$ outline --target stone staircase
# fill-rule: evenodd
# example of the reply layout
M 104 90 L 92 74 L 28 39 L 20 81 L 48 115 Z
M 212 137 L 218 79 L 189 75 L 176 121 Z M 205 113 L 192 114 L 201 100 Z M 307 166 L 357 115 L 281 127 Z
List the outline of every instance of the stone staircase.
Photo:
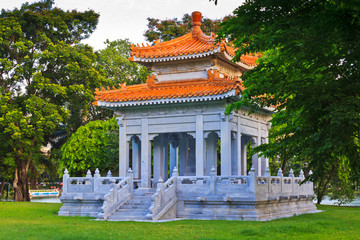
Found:
M 151 204 L 151 198 L 154 193 L 155 193 L 156 189 L 135 189 L 133 198 L 129 200 L 118 208 L 117 210 L 108 217 L 108 220 L 117 221 L 140 220 L 146 220 L 146 216 L 149 211 L 149 208 Z

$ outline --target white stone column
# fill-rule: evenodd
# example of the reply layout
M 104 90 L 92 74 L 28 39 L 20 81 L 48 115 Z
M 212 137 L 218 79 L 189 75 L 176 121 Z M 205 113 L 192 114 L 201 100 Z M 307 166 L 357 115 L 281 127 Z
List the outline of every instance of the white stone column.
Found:
M 179 170 L 179 174 L 180 176 L 184 176 L 186 167 L 187 148 L 188 146 L 187 141 L 188 143 L 187 135 L 183 136 L 181 136 L 179 142 L 179 163 L 178 161 L 179 167 L 178 165 Z
M 269 167 L 269 158 L 263 156 L 262 159 L 262 173 L 263 171 L 265 175 L 266 168 L 267 170 Z M 269 143 L 269 141 L 268 137 L 265 137 L 264 142 L 265 144 Z
M 247 143 L 243 141 L 242 140 L 241 147 L 241 175 L 247 175 Z
M 162 146 L 163 164 L 162 172 L 163 180 L 166 181 L 167 181 L 168 177 L 169 159 L 169 148 L 167 138 L 163 137 L 162 140 Z
M 204 138 L 204 134 L 203 127 L 204 129 L 203 122 L 203 115 L 197 115 L 196 118 L 196 144 L 195 148 L 196 154 L 196 176 L 204 176 L 204 161 L 205 149 Z
M 146 118 L 142 118 L 141 123 L 141 187 L 144 188 L 150 188 L 151 186 L 151 143 L 149 138 L 148 129 L 148 119 Z
M 176 155 L 175 159 L 176 159 L 175 165 L 177 168 L 178 170 L 179 166 L 179 147 L 177 147 L 176 150 Z M 179 175 L 179 172 L 178 173 Z
M 132 160 L 133 176 L 134 178 L 139 179 L 141 175 L 141 144 L 138 138 L 137 137 L 133 137 L 132 140 Z
M 238 133 L 232 132 L 231 133 L 231 155 L 230 153 L 231 159 L 231 175 L 238 175 L 238 170 L 240 166 L 239 167 L 238 156 L 240 155 L 238 149 Z
M 170 144 L 170 177 L 172 177 L 172 173 L 174 168 L 176 165 L 176 146 L 175 148 L 174 144 Z
M 252 160 L 252 164 L 251 168 L 255 169 L 254 170 L 255 175 L 258 176 L 257 171 L 258 162 L 258 158 L 257 154 L 255 154 L 251 156 Z M 256 147 L 258 143 L 257 142 L 257 138 L 253 137 L 255 138 L 252 138 L 253 142 L 252 143 L 252 148 Z
M 117 117 L 117 122 L 119 126 L 119 177 L 126 177 L 127 173 L 127 169 L 129 168 L 129 142 L 127 141 L 126 130 L 126 121 L 127 120 L 122 117 Z
M 261 176 L 264 176 L 265 174 L 266 169 L 269 165 L 268 162 L 268 158 L 266 158 L 263 156 L 261 156 Z M 261 144 L 265 144 L 266 142 L 266 138 L 261 138 Z
M 243 151 L 242 144 L 242 137 L 241 128 L 238 124 L 237 142 L 237 147 L 238 151 L 237 158 L 237 163 L 238 167 L 237 171 L 237 175 L 243 175 L 243 164 L 244 164 L 242 160 L 243 153 L 241 152 Z
M 156 185 L 159 178 L 160 177 L 164 178 L 163 173 L 164 164 L 163 163 L 163 149 L 161 135 L 158 136 L 153 139 L 153 181 L 155 185 Z
M 258 156 L 258 154 L 254 154 L 252 157 L 252 166 L 255 170 L 256 177 L 257 176 L 261 176 L 261 157 Z M 253 148 L 260 145 L 261 143 L 261 138 L 259 134 L 256 138 L 255 143 L 254 145 L 253 143 Z
M 187 145 L 187 149 L 186 170 L 186 175 L 191 176 L 195 176 L 196 174 L 196 149 L 195 151 L 196 142 L 194 138 L 194 137 L 189 136 L 188 139 Z M 194 135 L 196 135 L 195 133 Z
M 179 140 L 176 135 L 171 135 L 169 140 L 170 142 L 170 177 L 172 177 L 172 174 L 175 166 L 178 167 L 177 164 L 177 148 L 179 144 Z
M 206 170 L 205 174 L 208 176 L 209 176 L 211 172 L 211 168 L 214 167 L 215 169 L 215 173 L 213 174 L 217 175 L 216 168 L 217 170 L 217 144 L 218 138 L 217 134 L 213 133 L 210 133 L 207 138 L 206 141 Z
M 220 127 L 221 127 L 221 174 L 222 176 L 226 176 L 231 175 L 231 138 L 229 122 L 229 116 L 221 114 Z

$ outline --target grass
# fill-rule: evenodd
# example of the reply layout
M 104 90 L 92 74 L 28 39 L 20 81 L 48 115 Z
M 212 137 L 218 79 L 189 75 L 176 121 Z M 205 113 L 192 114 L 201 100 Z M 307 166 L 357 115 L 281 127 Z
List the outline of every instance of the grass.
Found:
M 0 202 L 0 239 L 72 239 L 76 240 L 87 239 L 179 239 L 227 239 L 327 239 L 360 239 L 360 208 L 350 207 L 323 206 L 319 205 L 317 209 L 325 211 L 314 214 L 306 214 L 294 217 L 262 222 L 248 221 L 234 221 L 212 220 L 207 221 L 193 220 L 185 220 L 159 223 L 141 222 L 119 222 L 97 221 L 87 217 L 64 217 L 56 216 L 61 204 L 45 203 L 32 203 Z

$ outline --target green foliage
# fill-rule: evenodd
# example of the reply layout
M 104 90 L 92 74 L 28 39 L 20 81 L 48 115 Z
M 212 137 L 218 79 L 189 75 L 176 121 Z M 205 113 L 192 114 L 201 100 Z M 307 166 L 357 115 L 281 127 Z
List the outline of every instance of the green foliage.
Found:
M 270 136 L 273 140 L 270 144 L 261 146 L 257 150 L 272 158 L 280 157 L 286 161 L 308 162 L 314 173 L 310 178 L 318 185 L 317 197 L 321 200 L 329 185 L 336 186 L 353 182 L 359 179 L 360 163 L 359 159 L 360 113 L 360 70 L 359 66 L 360 52 L 358 45 L 360 41 L 360 13 L 359 2 L 355 0 L 337 1 L 261 1 L 247 1 L 233 12 L 237 15 L 223 24 L 219 37 L 227 37 L 238 49 L 234 60 L 239 60 L 241 54 L 247 53 L 262 52 L 263 56 L 255 69 L 245 73 L 243 79 L 246 89 L 243 93 L 241 101 L 229 107 L 228 111 L 246 105 L 254 108 L 266 106 L 270 107 L 275 106 L 276 112 L 271 123 L 277 128 Z M 342 191 L 350 198 L 354 191 Z
M 15 199 L 20 201 L 29 200 L 28 193 L 28 172 L 30 165 L 34 165 L 42 156 L 40 149 L 49 139 L 60 124 L 64 124 L 70 132 L 82 124 L 83 119 L 87 117 L 90 103 L 94 100 L 94 89 L 106 83 L 106 79 L 102 77 L 93 62 L 97 58 L 90 47 L 79 43 L 79 41 L 89 36 L 95 29 L 99 15 L 91 11 L 82 12 L 74 11 L 65 11 L 53 7 L 54 2 L 49 0 L 30 4 L 25 2 L 20 9 L 8 10 L 2 10 L 0 16 L 0 154 L 0 165 L 7 167 L 13 171 L 15 194 Z
M 92 121 L 81 127 L 74 133 L 62 147 L 62 160 L 60 169 L 68 168 L 70 175 L 78 174 L 83 175 L 89 169 L 93 171 L 97 168 L 101 169 L 102 171 L 107 170 L 113 171 L 118 169 L 119 144 L 118 135 L 118 126 L 115 118 L 105 121 Z
M 130 50 L 131 44 L 128 39 L 123 40 L 117 40 L 113 41 L 105 40 L 107 45 L 105 49 L 98 51 L 97 56 L 98 54 L 97 62 L 101 67 L 104 71 L 105 75 L 114 87 L 115 86 L 124 82 L 129 85 L 143 83 L 146 81 L 146 78 L 149 74 L 149 70 L 145 67 L 137 63 L 133 62 L 129 60 L 130 54 Z
M 163 20 L 152 18 L 147 18 L 148 22 L 147 29 L 144 35 L 147 41 L 152 42 L 155 40 L 160 39 L 164 41 L 168 41 L 173 39 L 184 35 L 191 31 L 192 27 L 191 22 L 192 22 L 191 15 L 185 14 L 181 20 L 176 19 L 178 18 Z M 219 28 L 219 25 L 223 20 L 216 19 L 214 20 L 204 17 L 202 19 L 202 24 L 201 28 L 204 33 L 210 35 L 211 32 L 217 32 Z M 227 15 L 224 20 L 230 18 Z

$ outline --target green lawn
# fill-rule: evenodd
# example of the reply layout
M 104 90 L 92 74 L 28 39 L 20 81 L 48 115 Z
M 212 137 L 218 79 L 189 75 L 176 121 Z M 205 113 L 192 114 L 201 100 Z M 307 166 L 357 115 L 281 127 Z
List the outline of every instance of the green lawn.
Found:
M 318 206 L 318 210 L 324 210 L 324 212 L 304 215 L 264 222 L 211 220 L 207 221 L 193 220 L 185 220 L 159 223 L 137 222 L 119 222 L 97 221 L 84 217 L 61 217 L 56 214 L 62 204 L 39 203 L 8 203 L 0 202 L 0 239 L 96 239 L 211 239 L 312 239 L 360 239 L 360 208 L 325 206 Z

